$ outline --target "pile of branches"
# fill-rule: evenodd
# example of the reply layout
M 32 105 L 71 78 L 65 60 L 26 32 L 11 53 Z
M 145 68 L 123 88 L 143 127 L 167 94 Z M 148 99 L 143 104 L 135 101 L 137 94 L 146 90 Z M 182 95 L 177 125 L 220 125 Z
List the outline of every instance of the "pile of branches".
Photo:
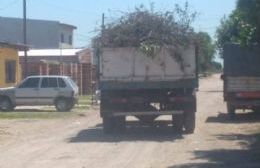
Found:
M 142 4 L 140 7 L 136 7 L 134 11 L 126 13 L 114 22 L 106 24 L 103 32 L 98 35 L 93 41 L 94 47 L 108 47 L 112 48 L 119 47 L 137 47 L 148 56 L 154 56 L 156 52 L 163 47 L 170 46 L 175 48 L 173 54 L 177 60 L 182 58 L 175 53 L 178 52 L 178 47 L 186 47 L 190 45 L 194 40 L 195 35 L 191 24 L 194 20 L 197 14 L 196 12 L 190 12 L 188 3 L 186 2 L 183 8 L 182 6 L 176 5 L 173 11 L 155 12 L 153 8 L 147 10 Z M 170 50 L 172 51 L 172 47 Z

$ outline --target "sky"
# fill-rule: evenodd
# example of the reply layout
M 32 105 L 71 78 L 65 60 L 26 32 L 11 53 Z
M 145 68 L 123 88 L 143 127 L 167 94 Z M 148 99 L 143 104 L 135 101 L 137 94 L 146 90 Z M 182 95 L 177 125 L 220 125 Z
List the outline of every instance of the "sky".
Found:
M 149 8 L 151 3 L 154 3 L 154 8 L 159 11 L 172 10 L 175 4 L 183 5 L 186 1 L 184 0 L 27 0 L 27 18 L 58 21 L 76 26 L 77 28 L 74 34 L 74 45 L 77 47 L 81 47 L 90 46 L 91 38 L 100 30 L 102 14 L 103 12 L 105 15 L 105 23 L 109 22 L 113 19 L 120 17 L 124 12 L 133 10 L 135 6 L 139 6 L 142 4 Z M 201 31 L 208 32 L 214 39 L 216 28 L 220 24 L 220 19 L 225 15 L 229 15 L 236 6 L 236 0 L 187 0 L 192 10 L 198 12 L 199 15 L 193 24 L 195 31 Z M 18 17 L 22 18 L 23 14 L 22 5 L 23 0 L 0 0 L 0 16 L 5 17 Z

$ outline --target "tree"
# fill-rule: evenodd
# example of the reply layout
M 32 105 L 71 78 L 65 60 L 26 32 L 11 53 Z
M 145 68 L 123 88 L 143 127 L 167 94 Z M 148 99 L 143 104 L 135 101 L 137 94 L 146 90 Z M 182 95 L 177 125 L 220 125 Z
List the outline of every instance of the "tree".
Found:
M 260 43 L 260 1 L 258 0 L 238 0 L 237 3 L 236 9 L 228 16 L 230 17 L 223 17 L 219 26 L 216 32 L 217 42 L 217 46 L 221 54 L 224 44 L 227 43 L 237 43 L 246 46 L 253 43 Z
M 203 73 L 212 69 L 213 61 L 215 57 L 214 58 L 215 52 L 215 46 L 211 38 L 208 33 L 204 32 L 200 32 L 196 34 L 197 38 L 197 42 L 199 49 L 199 53 L 198 57 L 199 59 L 199 72 L 202 73 Z

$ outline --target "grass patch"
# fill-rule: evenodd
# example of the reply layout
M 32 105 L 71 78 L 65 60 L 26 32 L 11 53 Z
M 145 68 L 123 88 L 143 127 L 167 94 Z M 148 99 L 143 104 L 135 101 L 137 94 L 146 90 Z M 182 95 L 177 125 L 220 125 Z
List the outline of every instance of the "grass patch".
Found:
M 32 106 L 33 107 L 26 109 L 19 109 L 9 112 L 1 112 L 0 110 L 0 119 L 48 119 L 63 118 L 75 116 L 88 112 L 86 111 L 92 108 L 91 100 L 91 96 L 80 96 L 79 99 L 78 104 L 76 104 L 74 108 L 69 112 L 57 112 L 54 106 L 43 106 L 40 108 L 36 108 Z
M 0 112 L 0 119 L 43 119 L 60 118 L 64 118 L 72 115 L 71 112 L 54 112 L 56 111 L 50 112 L 42 112 L 37 111 L 33 112 L 23 112 L 17 111 L 19 112 L 13 111 L 15 112 Z

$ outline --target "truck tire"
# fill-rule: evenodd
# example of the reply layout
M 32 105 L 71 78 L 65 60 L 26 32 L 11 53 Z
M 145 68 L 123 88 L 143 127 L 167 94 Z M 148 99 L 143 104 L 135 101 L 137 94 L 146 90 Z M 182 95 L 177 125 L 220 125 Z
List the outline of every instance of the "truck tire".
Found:
M 124 117 L 115 117 L 114 120 L 114 129 L 118 132 L 124 132 L 126 129 L 126 117 L 122 116 Z
M 183 132 L 184 120 L 184 115 L 182 114 L 175 114 L 177 115 L 172 115 L 172 123 L 173 127 L 176 132 L 181 133 Z
M 114 118 L 113 117 L 109 117 L 105 116 L 101 119 L 103 119 L 103 132 L 106 134 L 112 133 L 114 129 Z
M 228 102 L 227 103 L 227 107 L 228 115 L 230 119 L 234 119 L 235 117 L 235 110 L 236 110 L 234 106 L 230 104 L 232 103 Z
M 12 103 L 9 98 L 5 97 L 3 98 L 1 98 L 0 101 L 0 106 L 1 110 L 5 112 L 11 111 L 15 108 L 14 107 Z
M 185 132 L 189 134 L 190 134 L 194 133 L 195 127 L 195 121 L 196 123 L 195 119 L 196 121 L 195 112 L 193 111 L 188 111 L 190 112 L 186 112 L 184 115 L 184 124 Z

